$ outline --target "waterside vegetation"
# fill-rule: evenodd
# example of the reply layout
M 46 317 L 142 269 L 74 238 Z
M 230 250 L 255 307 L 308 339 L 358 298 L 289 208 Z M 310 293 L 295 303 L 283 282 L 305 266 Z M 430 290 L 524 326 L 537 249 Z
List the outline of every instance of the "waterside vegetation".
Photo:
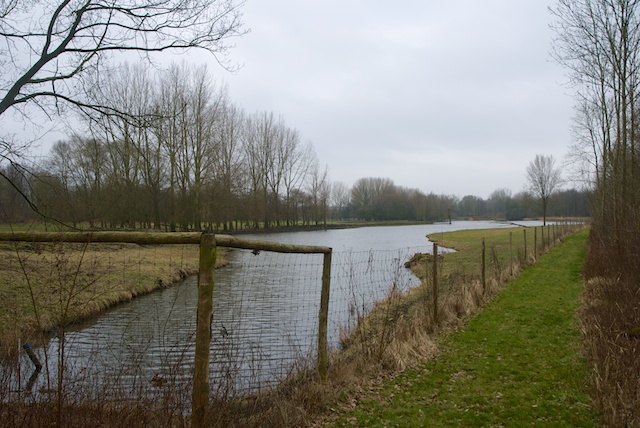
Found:
M 170 286 L 190 275 L 196 274 L 198 269 L 198 245 L 153 245 L 145 246 L 129 244 L 17 243 L 0 243 L 0 349 L 4 355 L 14 354 L 19 349 L 18 342 L 40 343 L 51 331 L 71 325 L 98 314 L 119 303 L 128 301 L 137 296 Z M 225 259 L 222 253 L 217 260 L 217 266 L 224 266 Z
M 379 385 L 380 380 L 408 370 L 439 352 L 438 335 L 461 326 L 466 318 L 488 302 L 501 290 L 506 281 L 518 274 L 523 267 L 535 260 L 533 229 L 510 228 L 485 231 L 473 231 L 439 234 L 430 238 L 459 251 L 439 257 L 439 283 L 438 320 L 434 322 L 432 280 L 424 272 L 432 272 L 432 259 L 424 255 L 415 256 L 412 269 L 424 278 L 422 285 L 402 295 L 391 283 L 387 299 L 378 303 L 370 315 L 361 318 L 357 329 L 342 336 L 342 348 L 331 355 L 327 382 L 320 382 L 315 370 L 303 371 L 284 381 L 278 388 L 249 397 L 213 399 L 206 417 L 208 426 L 298 426 L 311 425 L 346 407 L 354 406 L 365 392 Z M 107 426 L 125 423 L 131 426 L 152 426 L 187 423 L 188 417 L 179 407 L 184 404 L 175 398 L 185 396 L 185 391 L 172 390 L 172 384 L 167 384 L 156 392 L 162 399 L 145 396 L 117 406 L 96 399 L 91 392 L 78 392 L 59 403 L 33 402 L 24 407 L 4 407 L 1 411 L 4 419 L 18 425 L 26 417 L 31 421 L 52 419 L 49 415 L 65 415 L 59 419 L 69 426 L 77 426 L 98 421 Z M 569 230 L 559 227 L 546 229 L 547 241 L 537 240 L 538 252 L 546 251 L 547 246 L 557 241 Z M 486 286 L 481 285 L 481 237 L 485 237 L 486 265 Z M 525 257 L 524 243 L 525 229 L 527 234 L 527 248 Z M 83 248 L 75 248 L 75 258 L 83 252 Z M 131 248 L 129 254 L 143 251 Z M 67 250 L 64 254 L 72 255 L 73 251 Z M 461 272 L 455 267 L 464 267 Z
M 588 367 L 580 351 L 580 332 L 577 315 L 583 284 L 581 274 L 586 248 L 587 230 L 582 230 L 540 258 L 535 265 L 526 268 L 474 317 L 465 320 L 453 331 L 435 340 L 436 353 L 432 359 L 418 363 L 398 376 L 383 381 L 363 393 L 352 408 L 344 407 L 328 426 L 388 426 L 393 423 L 402 426 L 522 426 L 529 425 L 599 427 L 598 415 L 593 411 L 588 393 Z

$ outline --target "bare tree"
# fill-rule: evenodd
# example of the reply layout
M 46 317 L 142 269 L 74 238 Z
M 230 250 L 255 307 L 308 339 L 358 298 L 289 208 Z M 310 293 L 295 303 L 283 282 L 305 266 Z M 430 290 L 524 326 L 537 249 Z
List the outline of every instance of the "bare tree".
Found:
M 535 159 L 531 161 L 527 169 L 526 174 L 529 190 L 532 195 L 537 201 L 542 210 L 543 216 L 543 224 L 546 225 L 546 219 L 549 199 L 554 192 L 559 188 L 562 183 L 561 176 L 561 169 L 555 167 L 555 159 L 551 156 L 536 155 Z
M 238 220 L 239 198 L 243 186 L 244 164 L 243 154 L 241 150 L 241 136 L 245 120 L 245 113 L 238 107 L 229 102 L 222 105 L 221 117 L 215 129 L 215 148 L 216 154 L 213 158 L 214 190 L 214 200 L 210 204 L 216 208 L 211 210 L 216 214 L 216 218 L 223 226 L 224 230 L 233 228 L 232 220 Z
M 85 103 L 82 99 L 84 77 L 99 75 L 105 70 L 107 60 L 112 53 L 136 51 L 144 54 L 192 48 L 201 48 L 211 52 L 223 65 L 228 47 L 227 39 L 242 34 L 240 5 L 231 0 L 155 0 L 151 1 L 133 0 L 67 0 L 57 1 L 36 0 L 29 2 L 2 3 L 0 14 L 0 36 L 3 40 L 0 49 L 3 71 L 0 83 L 4 93 L 0 102 L 0 116 L 11 107 L 21 107 L 33 102 L 48 113 L 57 111 L 59 103 L 68 103 L 84 109 L 99 110 L 109 113 L 116 111 L 113 107 Z
M 351 201 L 355 211 L 355 215 L 362 219 L 369 220 L 375 219 L 375 213 L 372 209 L 372 204 L 377 196 L 394 187 L 395 185 L 391 179 L 387 178 L 380 178 L 369 177 L 358 179 L 351 188 Z
M 350 217 L 348 212 L 348 208 L 350 203 L 350 190 L 346 183 L 341 181 L 337 181 L 332 183 L 331 192 L 331 200 L 330 204 L 334 210 L 334 219 L 347 219 Z
M 57 0 L 36 0 L 25 2 L 10 0 L 0 3 L 0 85 L 0 119 L 11 111 L 34 124 L 32 113 L 34 108 L 50 118 L 62 115 L 69 106 L 87 114 L 96 113 L 128 117 L 131 113 L 111 104 L 89 99 L 85 96 L 90 88 L 101 83 L 102 79 L 109 74 L 109 61 L 117 54 L 138 53 L 151 60 L 153 54 L 168 51 L 182 51 L 197 47 L 209 52 L 224 67 L 233 68 L 227 60 L 230 39 L 243 34 L 241 8 L 244 0 Z M 19 161 L 29 144 L 6 133 L 0 136 L 0 160 Z
M 636 0 L 558 0 L 556 8 L 550 9 L 556 19 L 554 26 L 557 36 L 555 42 L 555 58 L 570 71 L 578 102 L 577 118 L 575 132 L 577 143 L 572 150 L 574 154 L 582 155 L 580 167 L 588 167 L 594 179 L 596 199 L 594 207 L 594 219 L 606 228 L 615 228 L 615 240 L 620 241 L 624 233 L 635 229 L 635 224 L 629 224 L 627 214 L 633 210 L 639 197 L 636 183 L 640 174 L 638 159 L 637 134 L 639 125 L 637 108 L 640 83 L 640 2 Z
M 311 216 L 310 221 L 313 221 L 316 226 L 321 223 L 326 226 L 329 200 L 331 187 L 329 179 L 328 168 L 321 169 L 317 161 L 311 167 L 307 186 L 311 201 Z
M 243 137 L 243 150 L 247 168 L 249 189 L 252 201 L 252 212 L 254 227 L 258 227 L 261 219 L 266 227 L 270 227 L 272 214 L 269 210 L 269 205 L 274 206 L 273 201 L 270 205 L 270 196 L 273 189 L 278 190 L 279 182 L 275 181 L 277 175 L 275 171 L 276 163 L 276 145 L 284 125 L 282 117 L 278 121 L 272 112 L 256 112 L 248 118 Z
M 298 198 L 295 197 L 296 191 L 302 186 L 311 170 L 314 166 L 317 158 L 313 147 L 311 143 L 301 144 L 299 132 L 288 127 L 282 153 L 285 154 L 283 159 L 284 167 L 283 175 L 284 195 L 283 194 L 286 210 L 287 224 L 292 225 L 297 224 L 298 218 Z
M 493 191 L 490 195 L 488 201 L 494 214 L 495 215 L 500 218 L 507 219 L 508 216 L 509 206 L 512 196 L 511 190 L 506 188 L 500 188 Z

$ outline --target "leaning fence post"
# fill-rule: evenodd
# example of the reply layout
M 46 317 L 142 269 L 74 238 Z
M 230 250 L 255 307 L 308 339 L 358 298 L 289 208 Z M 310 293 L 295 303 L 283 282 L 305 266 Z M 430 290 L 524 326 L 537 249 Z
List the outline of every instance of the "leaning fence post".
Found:
M 327 346 L 328 324 L 328 317 L 330 290 L 331 267 L 332 251 L 324 253 L 322 280 L 321 296 L 319 314 L 318 345 L 318 373 L 321 380 L 325 381 L 327 376 L 328 356 Z
M 434 327 L 438 325 L 438 284 L 437 271 L 438 251 L 438 247 L 437 243 L 433 243 L 433 302 L 434 310 L 433 315 Z
M 192 427 L 204 427 L 204 421 L 209 398 L 209 360 L 213 311 L 214 272 L 216 256 L 216 248 L 215 235 L 208 233 L 202 233 L 200 241 L 199 256 L 198 290 L 197 319 L 195 343 L 195 354 L 192 399 Z

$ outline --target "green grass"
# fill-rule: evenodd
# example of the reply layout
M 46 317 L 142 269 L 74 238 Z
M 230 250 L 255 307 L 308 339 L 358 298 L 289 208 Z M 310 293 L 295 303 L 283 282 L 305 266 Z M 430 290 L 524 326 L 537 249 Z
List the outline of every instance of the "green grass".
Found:
M 566 239 L 563 244 L 553 249 L 514 280 L 462 330 L 455 332 L 439 341 L 440 352 L 437 357 L 418 366 L 387 382 L 378 390 L 364 397 L 352 412 L 341 416 L 333 426 L 549 426 L 568 426 L 585 427 L 598 426 L 597 416 L 592 412 L 586 390 L 587 367 L 579 353 L 579 335 L 576 316 L 582 286 L 581 271 L 585 253 L 588 230 L 582 230 Z M 445 244 L 452 237 L 445 234 Z
M 553 227 L 548 227 L 525 228 L 521 227 L 456 231 L 429 235 L 429 239 L 444 247 L 455 249 L 457 253 L 447 254 L 441 267 L 443 277 L 452 276 L 458 278 L 463 275 L 478 278 L 481 274 L 482 246 L 482 240 L 485 239 L 485 250 L 486 270 L 487 279 L 497 271 L 508 267 L 510 263 L 525 260 L 531 262 L 536 245 L 538 254 L 542 253 L 543 247 L 542 234 L 544 234 L 545 243 L 554 236 Z M 562 226 L 558 226 L 557 233 L 559 234 Z

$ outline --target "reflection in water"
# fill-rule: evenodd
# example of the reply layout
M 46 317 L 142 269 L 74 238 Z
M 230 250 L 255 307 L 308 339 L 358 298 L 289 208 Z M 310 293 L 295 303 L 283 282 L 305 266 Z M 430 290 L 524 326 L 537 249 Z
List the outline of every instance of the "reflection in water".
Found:
M 272 386 L 287 375 L 315 361 L 323 255 L 301 255 L 237 250 L 230 253 L 230 265 L 215 272 L 213 331 L 211 346 L 211 391 L 218 396 L 226 396 Z M 173 385 L 185 385 L 183 399 L 187 401 L 193 361 L 197 294 L 197 280 L 190 277 L 178 286 L 135 299 L 108 312 L 82 327 L 64 334 L 66 379 L 74 379 L 75 385 L 89 385 L 104 394 L 111 392 L 130 396 L 160 389 L 169 382 Z M 333 246 L 329 331 L 329 345 L 337 348 L 340 330 L 354 327 L 359 314 L 366 313 L 374 302 L 384 297 L 393 286 L 403 292 L 419 283 L 402 265 L 416 252 L 430 252 L 431 246 L 424 235 L 458 229 L 498 227 L 496 222 L 456 222 L 452 225 L 403 226 L 262 235 L 252 238 L 297 244 Z M 45 349 L 37 349 L 37 354 L 46 364 L 43 375 L 35 377 L 26 387 L 42 392 L 54 384 L 61 338 L 53 337 Z M 28 361 L 22 360 L 22 372 L 27 373 Z

